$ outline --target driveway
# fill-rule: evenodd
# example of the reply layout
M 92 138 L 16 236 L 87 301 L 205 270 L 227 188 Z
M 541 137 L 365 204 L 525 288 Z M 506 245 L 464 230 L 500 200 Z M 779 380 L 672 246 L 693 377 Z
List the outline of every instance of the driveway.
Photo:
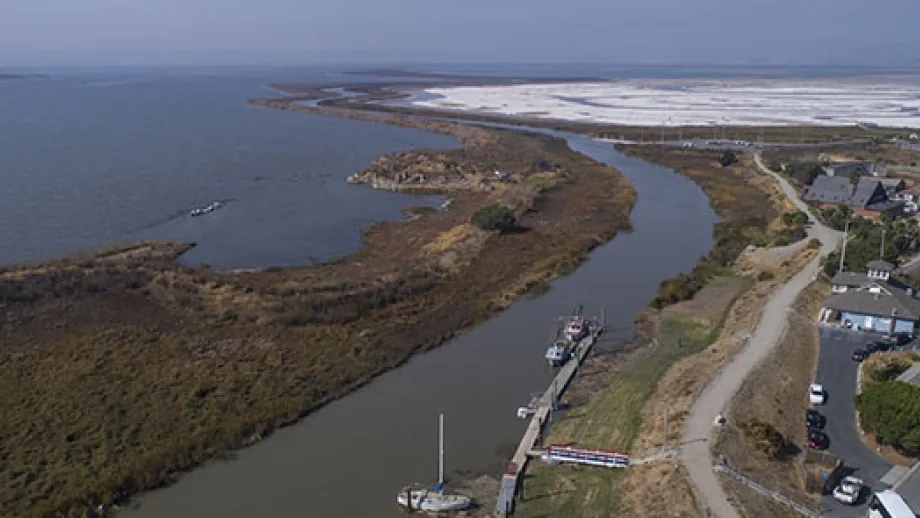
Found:
M 824 386 L 828 396 L 825 405 L 816 408 L 827 417 L 826 431 L 830 441 L 829 451 L 843 460 L 845 466 L 854 470 L 853 475 L 863 479 L 872 490 L 879 490 L 887 487 L 879 481 L 892 466 L 861 441 L 856 428 L 854 408 L 855 386 L 858 364 L 851 359 L 852 352 L 872 339 L 878 339 L 878 335 L 832 328 L 821 327 L 820 332 L 821 344 L 816 381 Z M 826 495 L 822 501 L 822 515 L 864 517 L 866 513 L 866 506 L 864 502 L 859 506 L 849 507 L 834 501 L 832 497 Z

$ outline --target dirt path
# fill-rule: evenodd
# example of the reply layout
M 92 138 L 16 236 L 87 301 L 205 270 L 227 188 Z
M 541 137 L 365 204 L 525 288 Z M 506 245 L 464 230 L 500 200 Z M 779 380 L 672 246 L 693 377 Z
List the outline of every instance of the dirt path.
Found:
M 726 407 L 747 376 L 770 352 L 780 341 L 789 310 L 798 295 L 818 273 L 823 256 L 835 249 L 843 234 L 822 225 L 816 221 L 813 227 L 808 229 L 808 235 L 821 241 L 821 253 L 800 272 L 772 294 L 765 307 L 759 323 L 744 349 L 716 375 L 694 404 L 686 424 L 682 441 L 681 456 L 700 500 L 708 507 L 711 513 L 720 518 L 739 518 L 739 514 L 730 503 L 712 468 L 712 460 L 709 447 L 714 421 L 719 414 L 726 413 Z M 760 171 L 774 177 L 790 200 L 801 210 L 810 213 L 809 208 L 798 199 L 795 189 L 783 178 L 764 167 L 759 154 L 754 154 L 754 161 Z

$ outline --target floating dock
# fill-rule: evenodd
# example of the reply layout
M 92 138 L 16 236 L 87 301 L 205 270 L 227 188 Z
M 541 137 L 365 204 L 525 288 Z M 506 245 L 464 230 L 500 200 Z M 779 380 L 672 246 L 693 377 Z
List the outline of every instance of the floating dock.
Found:
M 548 388 L 537 400 L 527 428 L 511 460 L 507 463 L 501 482 L 498 499 L 496 503 L 496 515 L 503 518 L 511 515 L 514 509 L 514 502 L 520 488 L 522 475 L 530 458 L 542 454 L 537 448 L 537 444 L 560 395 L 564 392 L 604 330 L 605 326 L 605 315 L 602 309 L 600 319 L 595 319 L 590 334 L 579 342 L 570 358 L 559 370 Z

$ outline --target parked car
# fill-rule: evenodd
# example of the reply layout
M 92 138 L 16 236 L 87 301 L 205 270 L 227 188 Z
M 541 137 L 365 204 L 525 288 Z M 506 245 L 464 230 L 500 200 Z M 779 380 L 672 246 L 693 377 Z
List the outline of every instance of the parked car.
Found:
M 892 343 L 880 340 L 874 340 L 866 344 L 865 349 L 870 353 L 887 351 L 891 349 Z
M 817 411 L 809 408 L 806 412 L 806 427 L 809 429 L 815 428 L 816 429 L 823 429 L 826 423 L 826 419 L 824 415 Z
M 845 504 L 854 505 L 857 503 L 865 485 L 861 479 L 851 476 L 846 476 L 841 480 L 839 485 L 833 490 L 833 497 L 837 500 Z
M 891 334 L 885 334 L 884 339 L 890 342 L 896 346 L 900 346 L 905 345 L 911 342 L 914 338 L 911 333 L 905 332 L 898 332 Z
M 824 390 L 823 385 L 816 383 L 812 383 L 809 388 L 809 400 L 811 404 L 816 405 L 823 405 L 826 399 L 826 394 Z
M 851 357 L 853 361 L 860 362 L 864 361 L 869 355 L 868 351 L 864 349 L 856 349 L 853 353 Z
M 807 444 L 808 447 L 814 449 L 823 450 L 828 447 L 828 438 L 826 434 L 822 431 L 816 429 L 812 429 L 808 431 Z

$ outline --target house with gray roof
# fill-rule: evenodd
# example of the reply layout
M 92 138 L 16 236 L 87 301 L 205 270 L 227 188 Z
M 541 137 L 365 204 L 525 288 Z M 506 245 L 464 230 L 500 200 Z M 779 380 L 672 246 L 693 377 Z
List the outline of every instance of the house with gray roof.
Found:
M 855 173 L 861 176 L 887 177 L 887 166 L 880 162 L 867 163 L 865 162 L 846 162 L 844 163 L 834 163 L 825 167 L 825 171 L 828 176 L 834 176 L 848 178 L 851 174 Z
M 857 329 L 889 333 L 894 332 L 913 332 L 920 321 L 920 301 L 913 289 L 889 278 L 895 266 L 884 261 L 874 261 L 868 264 L 867 273 L 840 272 L 833 279 L 832 296 L 826 301 L 820 317 L 823 322 L 838 321 L 852 326 Z
M 840 176 L 819 176 L 809 188 L 802 194 L 802 201 L 823 207 L 832 206 L 846 206 L 852 208 L 856 214 L 867 217 L 875 217 L 882 213 L 886 213 L 893 217 L 899 215 L 902 211 L 904 201 L 890 199 L 886 189 L 881 181 L 875 178 L 862 178 L 853 186 L 848 177 Z

